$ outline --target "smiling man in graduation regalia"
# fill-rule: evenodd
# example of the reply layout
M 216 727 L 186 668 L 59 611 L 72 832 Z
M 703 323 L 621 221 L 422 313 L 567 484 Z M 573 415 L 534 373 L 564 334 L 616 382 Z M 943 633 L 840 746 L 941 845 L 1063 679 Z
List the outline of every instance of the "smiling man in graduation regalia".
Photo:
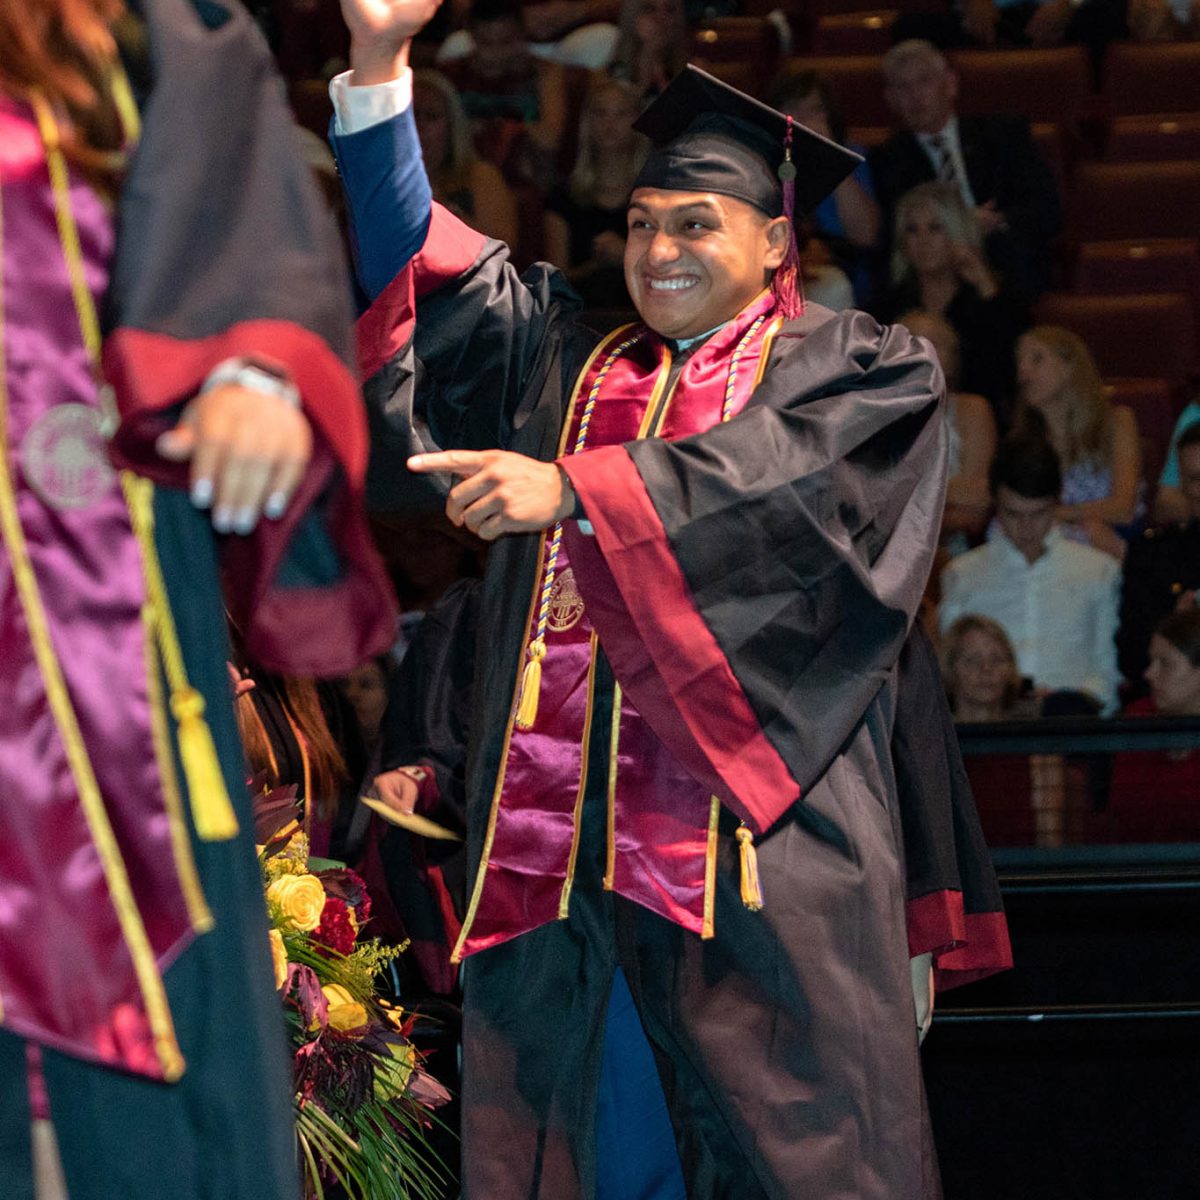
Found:
M 591 1197 L 595 1189 L 594 1117 L 605 1008 L 616 970 L 623 970 L 658 1062 L 691 1197 L 917 1198 L 938 1193 L 928 1143 L 909 970 L 901 838 L 890 746 L 898 664 L 936 543 L 946 466 L 941 376 L 925 343 L 855 312 L 836 316 L 797 300 L 790 206 L 812 206 L 854 167 L 854 156 L 696 70 L 684 72 L 637 123 L 657 144 L 631 194 L 625 274 L 644 322 L 596 339 L 571 319 L 577 301 L 544 264 L 518 278 L 503 248 L 430 203 L 411 120 L 403 6 L 342 0 L 354 37 L 354 71 L 334 82 L 336 151 L 351 203 L 363 282 L 375 301 L 360 323 L 360 357 L 375 418 L 374 503 L 406 505 L 430 482 L 449 482 L 448 513 L 494 542 L 485 582 L 468 776 L 469 901 L 454 957 L 464 963 L 464 1195 L 485 1200 Z

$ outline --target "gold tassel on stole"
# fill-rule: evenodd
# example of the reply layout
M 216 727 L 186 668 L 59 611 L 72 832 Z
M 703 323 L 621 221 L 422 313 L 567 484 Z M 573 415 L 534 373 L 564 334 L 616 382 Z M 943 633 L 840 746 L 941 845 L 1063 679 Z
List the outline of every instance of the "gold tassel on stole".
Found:
M 177 723 L 179 750 L 197 835 L 203 841 L 231 840 L 238 832 L 238 821 L 228 794 L 212 734 L 205 717 L 205 700 L 189 681 L 155 544 L 152 483 L 123 471 L 122 483 L 131 517 L 132 528 L 140 547 L 152 628 L 156 636 L 170 692 L 170 709 Z
M 219 841 L 232 839 L 238 833 L 238 822 L 229 798 L 211 730 L 204 716 L 205 702 L 200 693 L 189 685 L 171 693 L 170 704 L 171 710 L 178 724 L 178 743 L 197 834 L 202 841 Z
M 538 709 L 542 674 L 542 661 L 546 654 L 546 646 L 544 641 L 539 639 L 530 644 L 529 659 L 524 670 L 515 723 L 516 728 L 526 733 L 532 729 L 536 721 Z
M 763 907 L 763 896 L 752 832 L 744 823 L 735 831 L 739 847 L 741 888 L 741 898 L 744 906 L 751 911 L 760 911 Z

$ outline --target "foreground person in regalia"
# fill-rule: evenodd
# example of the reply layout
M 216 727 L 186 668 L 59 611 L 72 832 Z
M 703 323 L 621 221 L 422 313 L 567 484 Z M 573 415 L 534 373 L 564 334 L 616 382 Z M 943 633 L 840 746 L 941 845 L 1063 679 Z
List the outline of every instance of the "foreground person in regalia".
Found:
M 360 354 L 377 433 L 370 488 L 380 508 L 413 504 L 431 481 L 448 481 L 448 515 L 492 541 L 478 633 L 476 693 L 468 767 L 468 909 L 453 956 L 464 963 L 463 1194 L 473 1200 L 590 1200 L 596 1189 L 595 1109 L 605 1011 L 616 972 L 623 971 L 658 1063 L 689 1195 L 704 1200 L 928 1197 L 938 1194 L 920 1078 L 892 737 L 898 666 L 937 541 L 946 466 L 941 376 L 925 343 L 855 312 L 835 317 L 796 297 L 791 207 L 812 207 L 854 166 L 854 156 L 692 69 L 677 79 L 637 123 L 657 144 L 631 194 L 625 277 L 643 320 L 598 341 L 572 319 L 577 302 L 556 273 L 542 265 L 518 278 L 503 248 L 430 203 L 411 119 L 406 39 L 420 23 L 402 0 L 342 0 L 353 38 L 352 72 L 334 81 L 335 149 L 352 208 L 362 279 L 374 302 L 360 323 Z M 964 973 L 1002 966 L 1003 921 L 997 912 L 965 914 L 958 896 L 958 934 L 923 948 L 955 946 Z
M 391 598 L 357 505 L 366 450 L 360 400 L 350 368 L 349 306 L 335 235 L 307 178 L 265 45 L 242 8 L 175 0 L 91 0 L 0 0 L 0 769 L 0 1191 L 6 1200 L 200 1200 L 296 1200 L 291 1085 L 229 680 L 222 594 L 259 659 L 295 673 L 340 673 L 391 640 Z

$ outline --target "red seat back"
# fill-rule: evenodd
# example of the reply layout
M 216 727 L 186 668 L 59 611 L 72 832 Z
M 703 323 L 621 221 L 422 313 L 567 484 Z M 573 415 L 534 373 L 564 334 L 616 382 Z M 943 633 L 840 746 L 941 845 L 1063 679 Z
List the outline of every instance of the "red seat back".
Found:
M 1080 122 L 1092 103 L 1092 76 L 1086 53 L 1080 45 L 1050 49 L 965 50 L 953 53 L 950 58 L 959 77 L 958 107 L 961 113 L 975 115 L 1003 113 L 1027 116 L 1032 121 L 1049 121 L 1063 124 Z
M 1176 113 L 1163 115 L 1118 117 L 1112 122 L 1106 139 L 1104 156 L 1107 161 L 1116 162 L 1200 159 L 1200 113 Z
M 822 55 L 883 54 L 891 44 L 890 31 L 898 15 L 898 10 L 888 9 L 831 14 L 818 17 L 812 36 L 812 53 Z
M 1081 163 L 1074 173 L 1068 230 L 1077 242 L 1154 237 L 1195 237 L 1200 229 L 1200 160 L 1150 163 Z
M 1200 42 L 1150 43 L 1118 42 L 1109 46 L 1105 57 L 1103 73 L 1103 96 L 1108 111 L 1112 116 L 1200 111 Z
M 1176 293 L 1147 293 L 1107 296 L 1055 292 L 1044 294 L 1035 307 L 1036 322 L 1061 326 L 1076 332 L 1088 345 L 1103 376 L 1161 378 L 1180 384 L 1194 372 L 1196 364 L 1196 337 L 1191 307 L 1186 297 Z

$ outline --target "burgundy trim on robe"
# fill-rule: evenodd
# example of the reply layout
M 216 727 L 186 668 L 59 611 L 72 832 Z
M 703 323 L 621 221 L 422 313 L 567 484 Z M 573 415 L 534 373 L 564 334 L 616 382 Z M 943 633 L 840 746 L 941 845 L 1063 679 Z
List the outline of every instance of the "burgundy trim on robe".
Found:
M 412 338 L 415 324 L 415 313 L 411 262 L 398 274 L 356 322 L 357 363 L 360 379 L 366 381 L 373 377 L 384 365 L 401 352 Z
M 438 203 L 434 203 L 427 237 L 413 264 L 415 295 L 417 300 L 438 288 L 459 279 L 478 259 L 486 244 L 486 238 L 460 220 Z
M 909 900 L 907 907 L 909 950 L 912 957 L 925 953 L 933 953 L 937 989 L 942 992 L 1013 967 L 1010 941 L 1004 914 L 1000 912 L 964 913 L 962 892 L 942 890 Z
M 594 541 L 568 522 L 565 534 L 582 596 L 615 674 L 641 714 L 680 762 L 758 833 L 767 830 L 800 796 L 799 786 L 766 736 L 717 642 L 697 610 L 648 493 L 629 455 L 618 445 L 556 460 L 571 480 L 595 531 Z
M 357 325 L 357 347 L 360 376 L 364 381 L 370 378 L 407 345 L 412 336 L 415 318 L 414 301 L 430 292 L 461 277 L 478 260 L 487 240 L 435 201 L 426 240 L 416 258 L 402 269 L 359 319 Z
M 133 328 L 119 328 L 104 343 L 104 370 L 116 390 L 122 421 L 111 446 L 114 460 L 167 486 L 186 488 L 189 464 L 167 462 L 154 451 L 155 439 L 176 423 L 176 406 L 194 395 L 212 368 L 226 359 L 243 355 L 271 359 L 287 371 L 300 390 L 304 409 L 314 426 L 314 455 L 286 513 L 278 520 L 261 520 L 251 536 L 223 538 L 221 554 L 227 602 L 253 656 L 267 668 L 291 674 L 327 676 L 345 673 L 368 657 L 385 649 L 393 642 L 395 604 L 387 577 L 374 549 L 361 506 L 368 447 L 364 410 L 354 380 L 340 359 L 316 333 L 284 320 L 247 320 L 211 337 L 186 340 Z M 341 561 L 342 575 L 335 583 L 312 587 L 279 587 L 276 582 L 290 543 L 311 507 L 320 499 L 330 540 Z

